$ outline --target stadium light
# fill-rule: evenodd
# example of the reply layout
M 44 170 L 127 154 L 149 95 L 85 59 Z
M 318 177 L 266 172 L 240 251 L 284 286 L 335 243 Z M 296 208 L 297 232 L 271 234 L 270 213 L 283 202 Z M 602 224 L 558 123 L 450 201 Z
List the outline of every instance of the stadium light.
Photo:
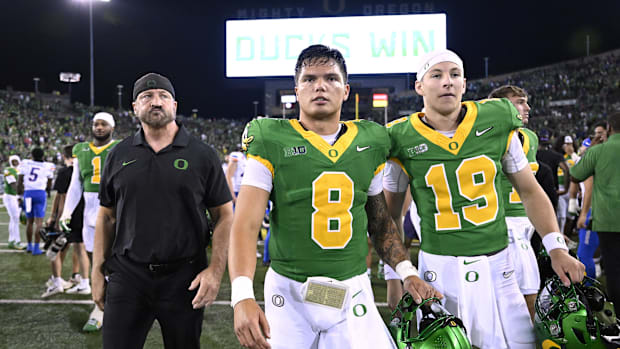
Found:
M 118 84 L 117 86 L 118 92 L 117 91 L 118 97 L 118 109 L 119 111 L 122 110 L 122 90 L 124 86 L 122 84 Z
M 254 117 L 256 117 L 258 115 L 257 112 L 259 101 L 254 101 L 252 102 L 254 106 Z
M 36 95 L 40 94 L 39 93 L 38 88 L 38 84 L 40 80 L 40 78 L 38 77 L 33 77 L 34 85 L 35 96 Z
M 90 40 L 90 107 L 94 107 L 94 49 L 93 28 L 93 24 L 92 5 L 93 1 L 110 2 L 110 0 L 74 0 L 79 2 L 83 2 L 87 1 L 89 4 L 89 18 Z

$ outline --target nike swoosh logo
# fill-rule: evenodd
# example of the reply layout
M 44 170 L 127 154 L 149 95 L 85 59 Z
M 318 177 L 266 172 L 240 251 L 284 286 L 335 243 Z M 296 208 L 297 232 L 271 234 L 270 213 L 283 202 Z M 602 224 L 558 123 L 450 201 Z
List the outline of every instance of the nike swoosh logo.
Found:
M 476 129 L 475 134 L 477 137 L 481 136 L 489 131 L 495 127 L 493 126 L 490 127 L 481 131 L 477 130 Z
M 136 161 L 135 159 L 130 161 L 124 162 L 123 161 L 122 166 L 125 166 L 130 164 Z
M 370 146 L 367 146 L 363 147 L 357 146 L 357 151 L 360 152 L 361 152 L 365 150 L 370 148 Z
M 515 272 L 513 271 L 509 271 L 511 272 L 503 272 L 503 277 L 507 279 L 508 278 Z
M 464 261 L 464 265 L 467 265 L 475 263 L 481 260 L 473 260 L 475 261 L 471 261 L 467 262 L 469 261 Z

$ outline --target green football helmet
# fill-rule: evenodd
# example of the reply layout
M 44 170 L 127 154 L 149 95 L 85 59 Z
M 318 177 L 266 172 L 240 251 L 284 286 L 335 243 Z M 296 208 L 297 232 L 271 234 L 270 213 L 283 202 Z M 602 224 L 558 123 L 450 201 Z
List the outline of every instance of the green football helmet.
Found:
M 389 328 L 392 335 L 399 349 L 433 349 L 437 348 L 448 349 L 470 349 L 472 347 L 467 337 L 465 329 L 461 320 L 447 311 L 441 304 L 438 298 L 429 298 L 424 300 L 418 305 L 409 293 L 405 293 L 396 308 L 392 313 Z M 415 316 L 421 316 L 418 327 Z
M 600 284 L 594 279 L 586 277 L 583 282 L 565 287 L 556 275 L 547 280 L 544 287 L 538 295 L 535 305 L 536 312 L 535 323 L 535 328 L 539 343 L 543 349 L 570 349 L 577 348 L 600 349 L 618 348 L 620 344 L 620 323 L 616 317 L 612 303 L 608 301 L 606 295 L 600 288 Z

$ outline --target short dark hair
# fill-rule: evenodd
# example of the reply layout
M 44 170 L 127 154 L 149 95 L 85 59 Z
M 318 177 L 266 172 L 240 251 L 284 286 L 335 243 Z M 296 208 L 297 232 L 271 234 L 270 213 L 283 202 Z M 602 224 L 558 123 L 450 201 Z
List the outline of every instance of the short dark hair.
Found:
M 504 85 L 495 89 L 489 94 L 488 98 L 508 98 L 513 96 L 522 97 L 527 97 L 527 92 L 523 89 L 519 87 L 512 85 Z
M 592 126 L 592 130 L 593 130 L 597 127 L 601 127 L 606 130 L 607 128 L 607 122 L 605 121 L 601 121 L 594 123 Z
M 38 148 L 34 148 L 31 152 L 32 156 L 35 161 L 43 161 L 44 156 L 44 152 L 43 149 L 36 147 Z
M 74 146 L 75 145 L 68 145 L 63 147 L 63 156 L 68 159 L 72 157 L 72 150 Z
M 615 134 L 616 133 L 620 133 L 620 111 L 615 111 L 617 112 L 614 112 L 609 115 L 607 120 L 609 125 Z
M 331 59 L 333 59 L 339 67 L 342 73 L 344 83 L 348 83 L 348 77 L 345 60 L 341 52 L 336 49 L 323 45 L 318 44 L 316 45 L 312 45 L 303 50 L 298 57 L 295 68 L 295 85 L 297 83 L 302 67 L 306 65 L 317 64 L 325 64 Z

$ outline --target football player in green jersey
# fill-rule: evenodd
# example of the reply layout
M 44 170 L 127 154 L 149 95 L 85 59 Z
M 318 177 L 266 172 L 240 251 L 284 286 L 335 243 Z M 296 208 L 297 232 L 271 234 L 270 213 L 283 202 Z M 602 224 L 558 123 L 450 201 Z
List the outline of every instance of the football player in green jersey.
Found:
M 9 233 L 8 246 L 9 249 L 24 250 L 26 247 L 21 244 L 19 225 L 19 219 L 21 210 L 17 193 L 17 180 L 19 176 L 18 168 L 20 163 L 20 159 L 18 155 L 11 155 L 9 158 L 9 167 L 5 168 L 3 177 L 4 185 L 3 203 L 7 210 L 10 219 L 8 229 Z
M 98 191 L 104 164 L 108 153 L 118 141 L 112 138 L 115 124 L 113 116 L 105 111 L 94 114 L 92 125 L 93 141 L 76 144 L 73 149 L 73 157 L 77 160 L 73 162 L 74 167 L 60 222 L 66 232 L 71 215 L 77 206 L 82 196 L 84 197 L 84 216 L 82 233 L 83 243 L 77 243 L 76 249 L 79 258 L 81 274 L 81 282 L 65 292 L 72 294 L 91 294 L 89 275 L 89 258 L 92 258 L 95 223 L 99 206 Z M 87 332 L 97 331 L 101 328 L 103 320 L 103 312 L 96 304 L 87 322 L 82 329 Z
M 515 275 L 521 291 L 525 298 L 532 321 L 535 315 L 535 308 L 534 304 L 540 287 L 540 276 L 537 261 L 530 240 L 535 230 L 528 218 L 520 198 L 518 194 L 506 176 L 501 176 L 500 180 L 502 193 L 505 204 L 505 213 L 509 239 L 508 250 L 515 268 Z M 507 98 L 514 105 L 522 119 L 524 125 L 528 125 L 530 109 L 527 92 L 518 86 L 505 85 L 497 88 L 489 94 L 489 98 Z M 532 131 L 524 127 L 519 129 L 518 137 L 523 146 L 523 150 L 534 174 L 538 171 L 538 165 L 536 158 L 536 152 L 538 148 L 538 136 Z
M 377 310 L 366 270 L 365 258 L 368 250 L 366 235 L 368 231 L 379 256 L 396 270 L 404 280 L 404 288 L 420 302 L 424 298 L 441 295 L 420 279 L 410 261 L 396 228 L 390 218 L 382 192 L 382 171 L 389 148 L 389 140 L 385 127 L 365 120 L 340 122 L 342 103 L 349 97 L 346 68 L 341 52 L 322 45 L 313 45 L 302 51 L 296 63 L 295 89 L 300 108 L 299 120 L 261 119 L 249 122 L 242 138 L 248 157 L 232 227 L 229 260 L 229 271 L 232 282 L 231 303 L 234 308 L 235 333 L 243 346 L 257 348 L 352 348 L 361 347 L 394 348 L 394 343 Z M 269 247 L 272 262 L 265 278 L 265 314 L 254 300 L 252 282 L 256 263 L 255 256 L 257 235 L 268 200 L 274 202 L 270 217 L 271 237 Z
M 446 308 L 463 320 L 472 344 L 480 348 L 535 348 L 534 332 L 525 301 L 519 290 L 507 250 L 508 237 L 504 214 L 505 205 L 499 183 L 500 171 L 504 172 L 519 193 L 529 217 L 543 238 L 543 243 L 551 255 L 553 268 L 565 284 L 582 281 L 584 266 L 570 255 L 556 221 L 552 205 L 536 181 L 515 132 L 522 124 L 520 115 L 510 101 L 503 99 L 493 99 L 476 102 L 461 102 L 466 85 L 462 60 L 451 50 L 438 50 L 421 57 L 415 85 L 416 92 L 423 97 L 425 112 L 396 120 L 387 126 L 391 141 L 391 159 L 385 169 L 384 186 L 387 203 L 395 220 L 400 218 L 404 194 L 409 183 L 421 221 L 421 249 L 419 259 L 420 274 L 444 295 Z

